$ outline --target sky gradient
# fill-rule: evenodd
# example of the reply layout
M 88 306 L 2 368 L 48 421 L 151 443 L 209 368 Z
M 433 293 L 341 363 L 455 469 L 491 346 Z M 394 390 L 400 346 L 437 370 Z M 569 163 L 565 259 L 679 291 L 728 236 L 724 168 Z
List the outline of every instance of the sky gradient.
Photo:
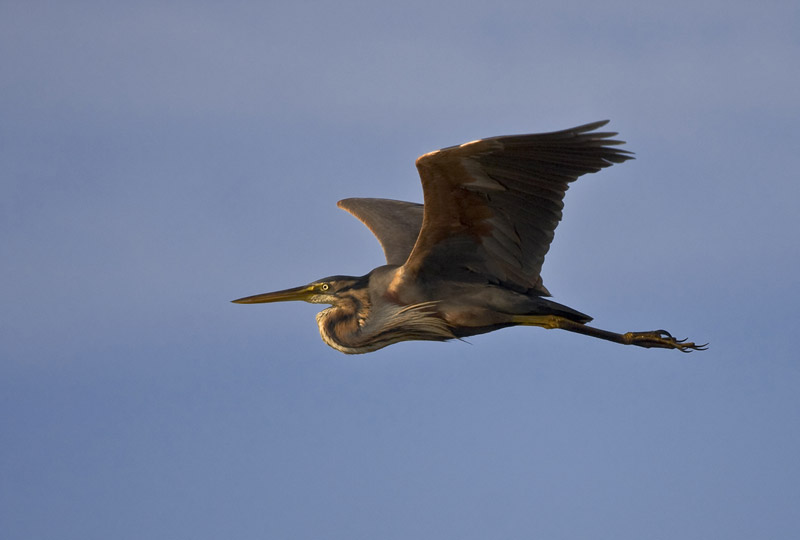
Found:
M 800 533 L 800 362 L 797 350 L 800 251 L 798 199 L 800 8 L 796 2 L 673 2 L 658 7 L 639 2 L 414 2 L 210 2 L 76 3 L 7 1 L 0 4 L 0 387 L 0 522 L 6 539 L 423 538 L 795 539 Z M 330 274 L 362 275 L 383 262 L 381 249 L 368 230 L 334 204 L 344 197 L 423 198 L 413 159 L 427 151 L 487 136 L 557 130 L 607 118 L 636 159 L 578 180 L 566 194 L 564 216 L 544 266 L 543 281 L 557 301 L 594 316 L 596 326 L 616 331 L 663 329 L 712 346 L 695 354 L 625 347 L 564 332 L 519 327 L 450 343 L 402 343 L 368 355 L 345 356 L 322 344 L 313 318 L 320 306 L 297 304 L 244 306 L 228 303 L 234 298 L 302 284 Z

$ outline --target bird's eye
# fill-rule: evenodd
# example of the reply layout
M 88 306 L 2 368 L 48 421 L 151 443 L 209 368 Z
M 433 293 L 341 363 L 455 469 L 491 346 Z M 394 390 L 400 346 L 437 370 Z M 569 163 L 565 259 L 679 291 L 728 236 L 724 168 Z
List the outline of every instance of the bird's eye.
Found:
M 328 285 L 330 284 L 324 283 L 320 285 L 320 290 L 324 292 L 329 290 L 330 286 Z

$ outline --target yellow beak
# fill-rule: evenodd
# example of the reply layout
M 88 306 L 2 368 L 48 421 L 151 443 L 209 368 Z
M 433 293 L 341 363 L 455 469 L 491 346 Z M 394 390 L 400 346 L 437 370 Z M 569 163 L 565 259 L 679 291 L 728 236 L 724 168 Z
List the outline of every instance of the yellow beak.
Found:
M 233 303 L 248 304 L 264 303 L 290 301 L 306 301 L 316 293 L 313 285 L 304 285 L 304 286 L 273 292 L 256 295 L 242 298 L 232 301 Z

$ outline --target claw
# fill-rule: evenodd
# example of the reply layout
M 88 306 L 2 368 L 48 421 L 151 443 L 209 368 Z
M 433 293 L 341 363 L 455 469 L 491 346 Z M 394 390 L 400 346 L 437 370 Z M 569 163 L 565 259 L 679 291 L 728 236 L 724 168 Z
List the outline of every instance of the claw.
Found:
M 629 332 L 624 335 L 625 343 L 647 348 L 659 348 L 676 349 L 682 352 L 687 353 L 697 350 L 706 350 L 709 343 L 697 345 L 693 342 L 689 342 L 688 338 L 684 339 L 676 339 L 667 331 L 662 329 L 653 331 L 643 332 Z

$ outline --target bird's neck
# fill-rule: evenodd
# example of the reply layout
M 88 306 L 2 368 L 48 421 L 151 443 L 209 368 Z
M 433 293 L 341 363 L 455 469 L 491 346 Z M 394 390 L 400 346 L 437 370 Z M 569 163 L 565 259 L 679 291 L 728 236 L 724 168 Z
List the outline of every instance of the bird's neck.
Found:
M 435 301 L 405 306 L 381 302 L 379 306 L 371 306 L 361 300 L 337 305 L 324 310 L 316 315 L 321 337 L 325 343 L 335 349 L 348 354 L 358 354 L 374 351 L 398 342 L 412 340 L 445 341 L 455 337 L 449 326 L 438 314 Z

